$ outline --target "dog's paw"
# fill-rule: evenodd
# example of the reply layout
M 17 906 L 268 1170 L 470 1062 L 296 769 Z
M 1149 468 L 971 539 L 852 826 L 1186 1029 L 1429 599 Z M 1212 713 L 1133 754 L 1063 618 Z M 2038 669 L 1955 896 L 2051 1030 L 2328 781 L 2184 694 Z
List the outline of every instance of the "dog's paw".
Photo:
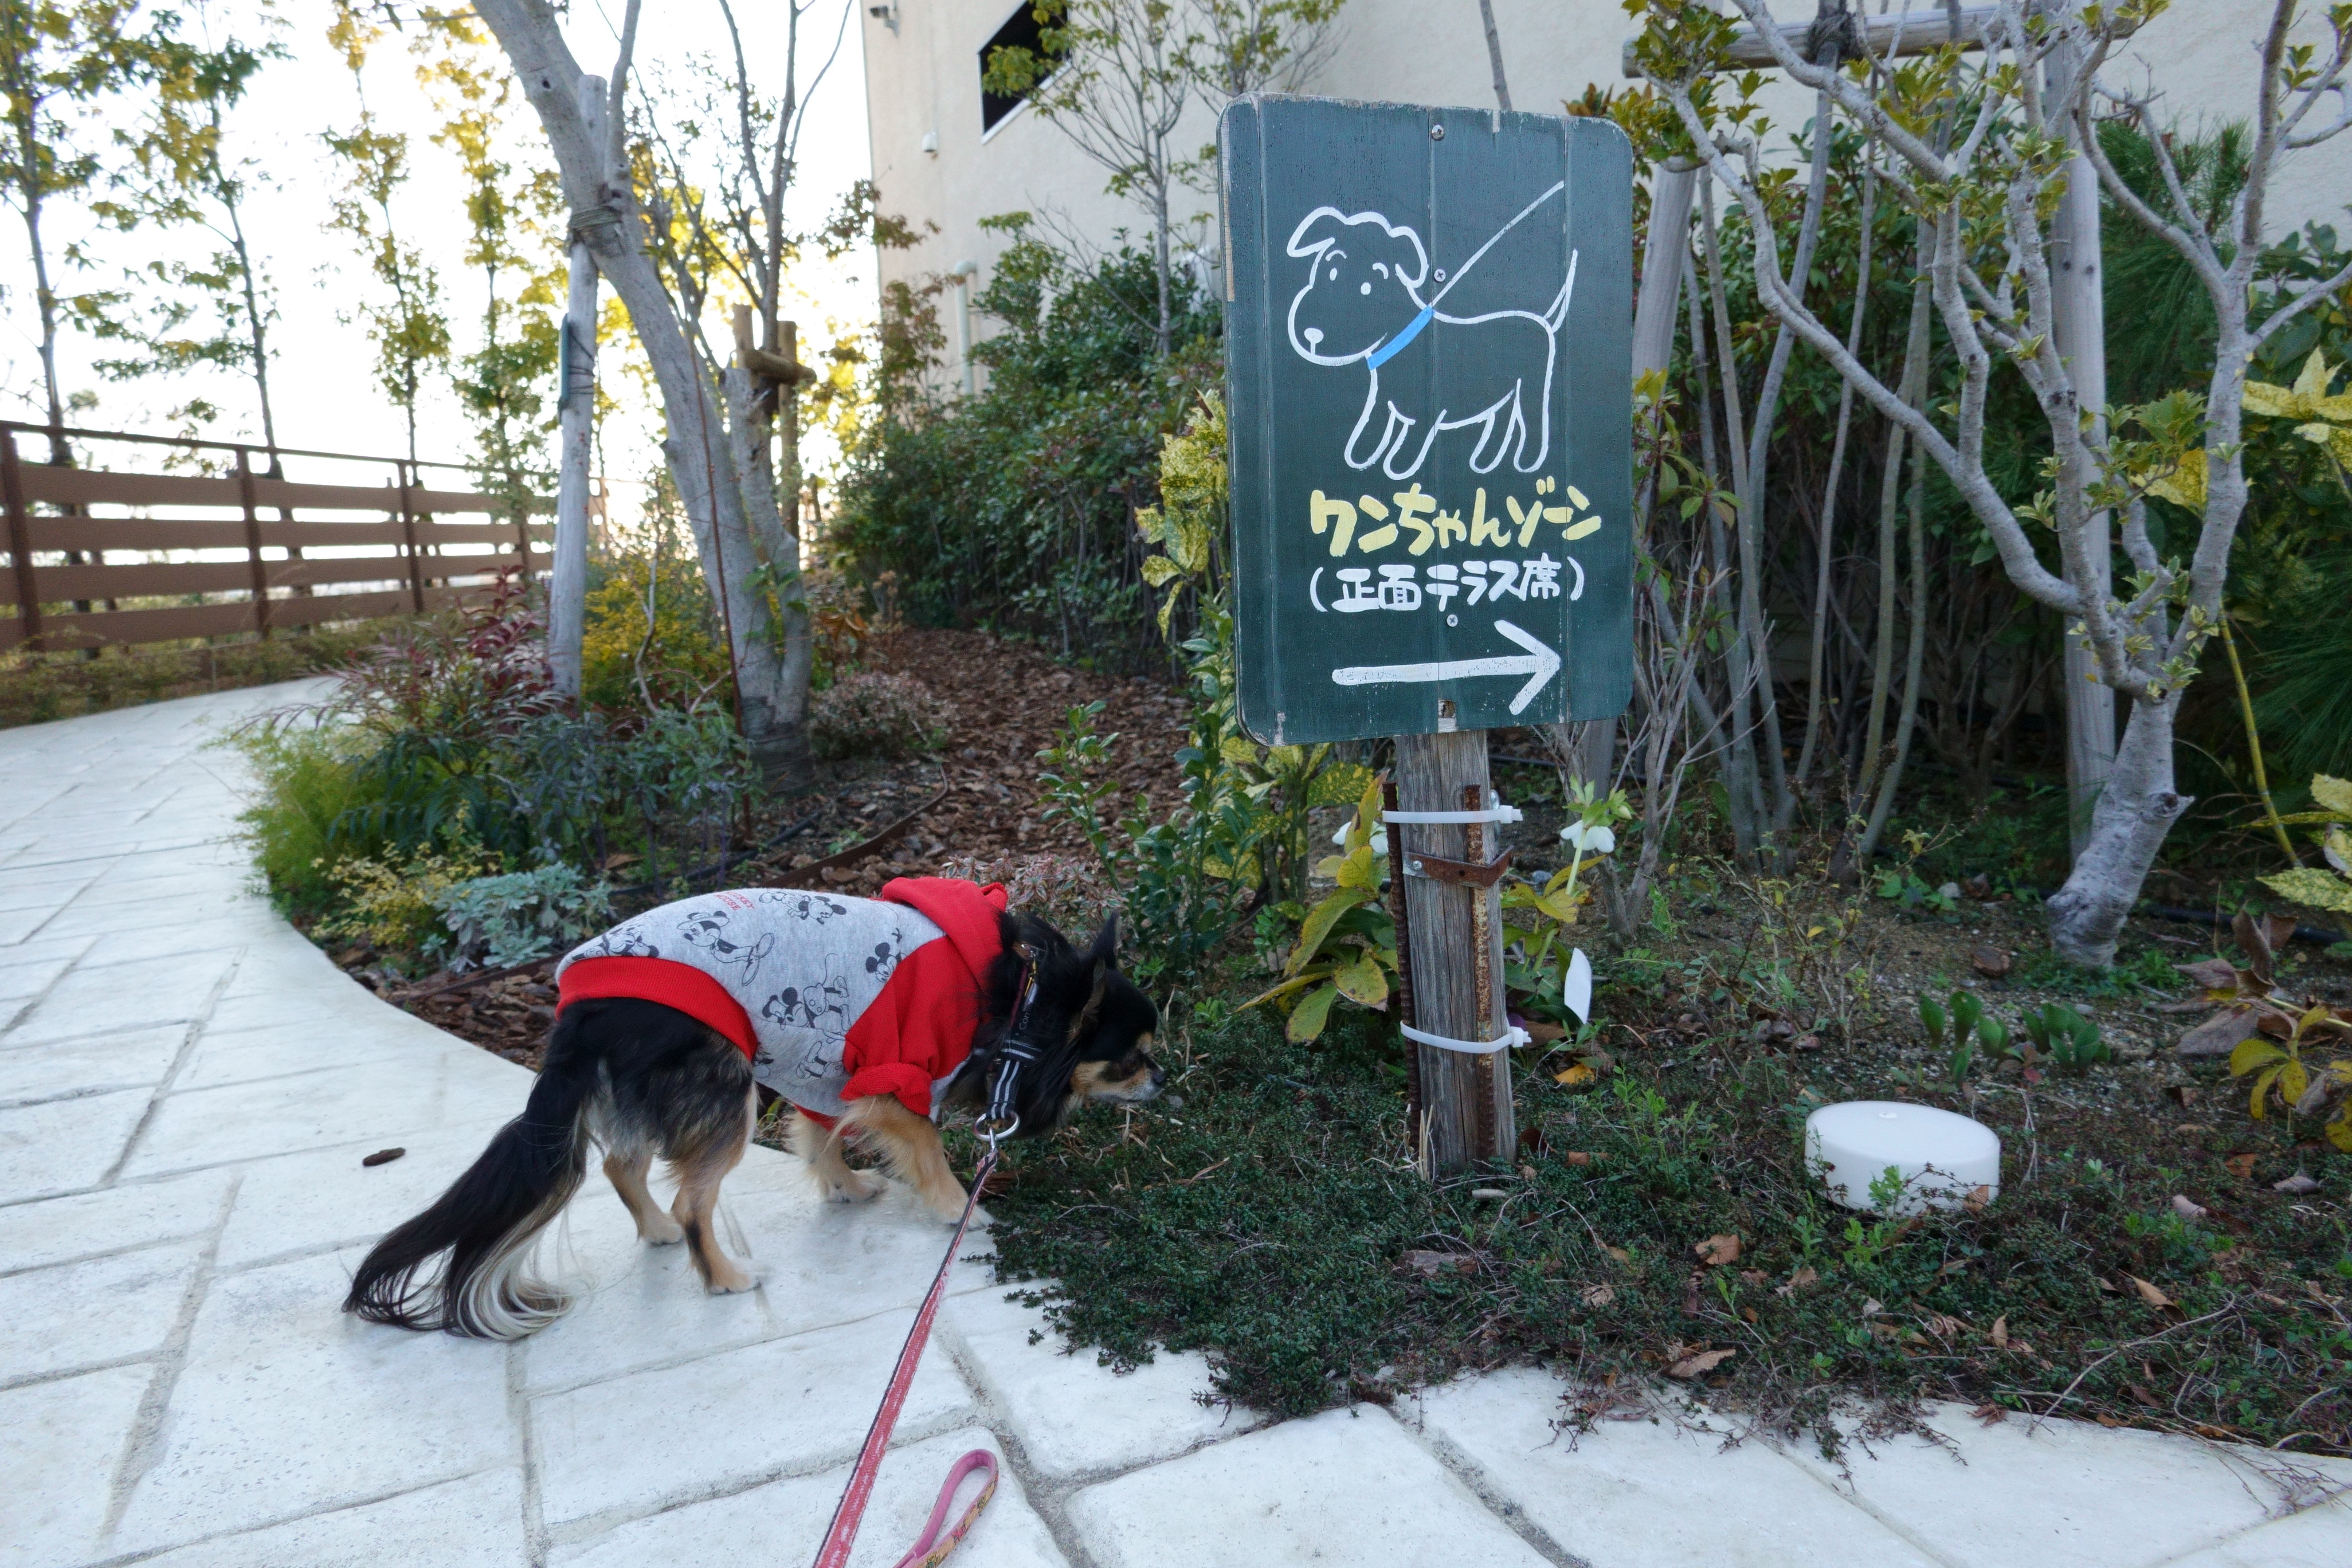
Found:
M 961 1187 L 951 1185 L 948 1188 L 922 1194 L 922 1202 L 940 1223 L 950 1226 L 960 1223 L 963 1216 L 968 1196 Z
M 861 1204 L 874 1201 L 887 1189 L 883 1179 L 867 1173 L 849 1170 L 842 1178 L 828 1180 L 823 1183 L 827 1202 L 845 1204 Z
M 665 1247 L 677 1244 L 685 1240 L 686 1231 L 678 1222 L 666 1214 L 657 1214 L 639 1226 L 640 1238 L 652 1247 Z
M 714 1272 L 708 1283 L 708 1293 L 714 1295 L 746 1293 L 757 1289 L 765 1277 L 765 1269 L 756 1268 L 748 1269 L 730 1266 L 723 1270 Z

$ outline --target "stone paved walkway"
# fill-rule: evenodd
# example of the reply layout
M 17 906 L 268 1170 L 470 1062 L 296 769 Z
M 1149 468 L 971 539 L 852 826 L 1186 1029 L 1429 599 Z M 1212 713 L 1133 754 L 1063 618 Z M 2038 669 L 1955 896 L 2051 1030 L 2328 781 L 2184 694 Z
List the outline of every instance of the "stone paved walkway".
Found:
M 592 1182 L 567 1218 L 567 1270 L 589 1288 L 574 1313 L 531 1342 L 504 1346 L 362 1326 L 337 1312 L 348 1269 L 369 1239 L 441 1188 L 526 1097 L 529 1074 L 375 1001 L 268 910 L 233 840 L 237 762 L 205 742 L 226 724 L 300 693 L 279 687 L 0 732 L 0 1564 L 131 1563 L 294 1568 L 346 1565 L 803 1564 L 812 1552 L 944 1234 L 893 1196 L 871 1212 L 823 1206 L 784 1159 L 756 1147 L 725 1191 L 728 1241 L 767 1270 L 761 1292 L 713 1300 L 694 1288 L 679 1250 L 639 1248 L 619 1203 Z M 1615 1423 L 1570 1445 L 1548 1426 L 1560 1385 L 1534 1369 L 1469 1379 L 1412 1399 L 1271 1426 L 1198 1404 L 1199 1361 L 1175 1356 L 1123 1379 L 1031 1339 L 1035 1320 L 966 1263 L 885 1472 L 857 1563 L 895 1563 L 953 1454 L 979 1444 L 1004 1456 L 1005 1485 L 957 1561 L 964 1568 L 1202 1568 L 1318 1562 L 1373 1568 L 1725 1568 L 2344 1567 L 2352 1562 L 2352 1464 L 2296 1462 L 2123 1430 L 1942 1417 L 1949 1449 L 1906 1439 L 1840 1472 L 1805 1453 L 1721 1445 L 1668 1423 Z M 369 1170 L 361 1156 L 392 1144 L 406 1157 Z

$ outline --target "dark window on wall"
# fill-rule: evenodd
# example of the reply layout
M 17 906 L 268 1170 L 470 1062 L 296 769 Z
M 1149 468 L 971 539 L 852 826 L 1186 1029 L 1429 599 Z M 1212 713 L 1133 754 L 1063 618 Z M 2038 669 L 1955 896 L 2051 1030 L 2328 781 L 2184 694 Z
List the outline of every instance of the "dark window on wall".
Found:
M 980 67 L 984 85 L 990 58 L 1000 48 L 1017 47 L 1041 54 L 1043 24 L 1038 20 L 1034 0 L 1024 0 L 980 50 Z M 982 87 L 982 133 L 993 128 L 1018 107 L 1025 95 L 998 95 Z

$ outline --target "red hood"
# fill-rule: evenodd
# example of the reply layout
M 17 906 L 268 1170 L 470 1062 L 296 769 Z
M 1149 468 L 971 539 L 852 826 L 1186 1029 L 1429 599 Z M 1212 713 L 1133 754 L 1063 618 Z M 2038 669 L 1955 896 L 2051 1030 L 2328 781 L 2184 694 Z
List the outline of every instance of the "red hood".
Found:
M 961 879 L 929 878 L 898 878 L 882 886 L 877 898 L 911 907 L 937 925 L 977 983 L 984 981 L 990 965 L 1003 951 L 999 918 L 1007 910 L 1007 895 L 1002 884 L 982 885 Z

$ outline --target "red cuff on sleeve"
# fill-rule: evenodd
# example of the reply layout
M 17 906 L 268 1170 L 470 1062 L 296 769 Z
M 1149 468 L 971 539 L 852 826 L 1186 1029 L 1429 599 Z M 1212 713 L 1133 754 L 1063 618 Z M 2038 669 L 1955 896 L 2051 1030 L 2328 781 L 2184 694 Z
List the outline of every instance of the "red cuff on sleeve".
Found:
M 883 1095 L 896 1096 L 912 1113 L 928 1120 L 931 1113 L 932 1079 L 919 1068 L 903 1062 L 887 1062 L 867 1067 L 855 1073 L 840 1091 L 844 1102 L 853 1102 L 862 1098 Z

